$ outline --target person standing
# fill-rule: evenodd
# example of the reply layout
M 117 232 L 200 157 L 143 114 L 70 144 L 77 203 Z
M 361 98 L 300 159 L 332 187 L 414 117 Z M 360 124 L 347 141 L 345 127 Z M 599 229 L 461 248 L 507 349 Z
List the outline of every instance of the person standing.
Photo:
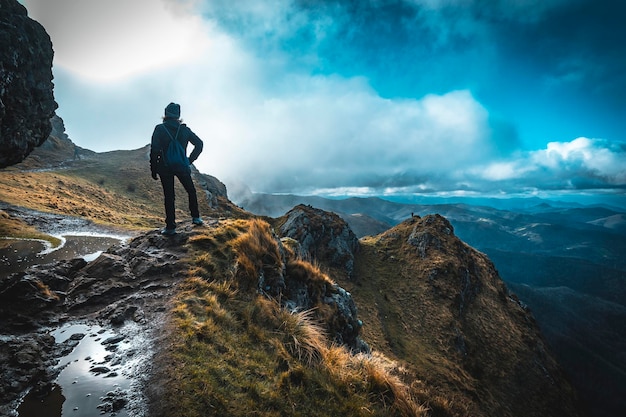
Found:
M 152 136 L 150 154 L 150 165 L 152 178 L 156 180 L 160 178 L 164 194 L 165 218 L 165 228 L 160 232 L 165 235 L 176 235 L 175 203 L 174 176 L 178 179 L 188 194 L 189 206 L 193 224 L 198 225 L 203 224 L 199 211 L 196 190 L 192 179 L 190 166 L 199 156 L 203 148 L 203 142 L 191 129 L 184 124 L 180 118 L 180 105 L 172 102 L 166 106 L 162 124 L 156 125 Z M 182 148 L 180 158 L 174 157 L 171 150 L 176 144 L 171 141 L 177 141 Z M 190 141 L 194 147 L 188 158 L 186 156 L 186 148 Z

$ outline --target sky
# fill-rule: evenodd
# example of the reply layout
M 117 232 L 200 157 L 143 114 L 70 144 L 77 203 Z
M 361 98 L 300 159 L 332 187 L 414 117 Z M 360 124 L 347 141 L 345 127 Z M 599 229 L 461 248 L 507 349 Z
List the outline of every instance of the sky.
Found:
M 626 2 L 608 0 L 111 0 L 22 0 L 32 18 L 41 23 L 50 35 L 55 53 L 53 68 L 57 114 L 64 120 L 68 136 L 79 146 L 100 152 L 146 146 L 169 101 L 180 103 L 184 121 L 205 143 L 204 151 L 194 165 L 202 172 L 216 177 L 234 189 L 241 182 L 257 192 L 358 196 L 434 195 L 441 196 L 536 196 L 559 195 L 612 196 L 626 203 L 626 19 Z

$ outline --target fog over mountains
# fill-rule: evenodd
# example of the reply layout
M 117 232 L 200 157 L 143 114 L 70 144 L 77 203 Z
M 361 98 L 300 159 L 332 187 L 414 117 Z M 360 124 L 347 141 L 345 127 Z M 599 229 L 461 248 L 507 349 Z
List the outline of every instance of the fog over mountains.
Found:
M 489 256 L 507 285 L 532 311 L 553 350 L 588 404 L 595 404 L 591 415 L 604 416 L 616 415 L 617 410 L 626 410 L 626 359 L 623 354 L 626 343 L 626 241 L 626 212 L 617 207 L 597 205 L 593 206 L 536 199 L 486 200 L 481 202 L 498 204 L 501 208 L 461 203 L 428 205 L 395 203 L 379 198 L 330 199 L 312 196 L 258 194 L 242 192 L 231 198 L 246 210 L 262 215 L 277 216 L 300 202 L 338 213 L 347 221 L 358 236 L 375 235 L 413 215 L 440 214 L 448 219 L 461 239 Z

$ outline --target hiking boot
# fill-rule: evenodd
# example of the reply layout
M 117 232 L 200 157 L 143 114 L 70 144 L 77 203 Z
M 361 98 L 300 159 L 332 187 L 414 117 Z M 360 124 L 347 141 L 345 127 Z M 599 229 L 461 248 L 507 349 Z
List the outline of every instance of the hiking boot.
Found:
M 195 225 L 202 225 L 204 224 L 203 220 L 199 217 L 196 217 L 192 218 L 192 223 Z
M 176 234 L 176 229 L 174 228 L 167 228 L 167 227 L 161 230 L 161 234 L 167 236 L 172 236 Z

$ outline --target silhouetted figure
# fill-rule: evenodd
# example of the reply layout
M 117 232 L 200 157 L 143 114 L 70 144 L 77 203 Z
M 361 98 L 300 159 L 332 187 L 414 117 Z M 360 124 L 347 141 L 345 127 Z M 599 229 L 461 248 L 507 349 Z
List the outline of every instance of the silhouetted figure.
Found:
M 80 153 L 78 148 L 75 144 L 74 147 L 74 160 L 79 159 L 80 159 Z
M 161 233 L 167 235 L 176 234 L 174 177 L 178 178 L 188 194 L 189 208 L 192 218 L 192 222 L 197 225 L 203 224 L 199 211 L 196 190 L 191 175 L 190 164 L 196 160 L 202 151 L 204 142 L 183 123 L 180 118 L 180 105 L 172 102 L 166 106 L 162 124 L 155 126 L 151 142 L 150 163 L 152 178 L 156 180 L 160 177 L 163 189 L 166 218 L 165 220 L 166 226 Z M 175 163 L 181 161 L 168 161 L 168 155 L 172 155 L 168 149 L 170 145 L 174 146 L 173 139 L 179 142 L 182 148 L 184 163 L 180 164 Z M 186 148 L 190 141 L 195 147 L 187 159 L 186 155 Z

